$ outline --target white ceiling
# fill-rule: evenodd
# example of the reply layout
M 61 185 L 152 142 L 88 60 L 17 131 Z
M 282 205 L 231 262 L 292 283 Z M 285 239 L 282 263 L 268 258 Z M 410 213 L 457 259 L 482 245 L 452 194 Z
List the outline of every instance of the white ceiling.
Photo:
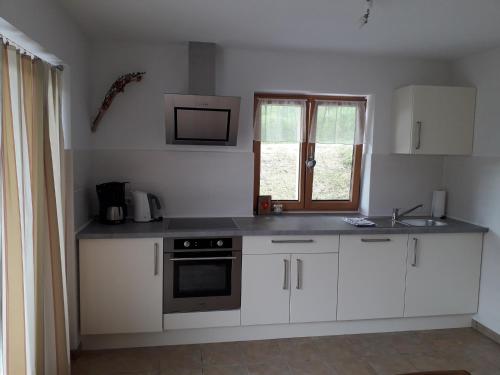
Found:
M 107 40 L 162 41 L 182 42 L 189 41 L 215 42 L 224 46 L 243 46 L 281 48 L 330 50 L 381 55 L 395 55 L 447 59 L 452 59 L 495 47 L 500 45 L 500 0 L 375 0 L 369 24 L 359 29 L 359 19 L 363 12 L 364 0 L 60 0 L 81 25 L 91 38 Z

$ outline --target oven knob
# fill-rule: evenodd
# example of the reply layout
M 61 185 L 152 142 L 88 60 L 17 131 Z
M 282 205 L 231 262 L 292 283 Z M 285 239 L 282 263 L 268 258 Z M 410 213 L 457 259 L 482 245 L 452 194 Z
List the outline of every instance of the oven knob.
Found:
M 183 245 L 185 246 L 183 247 L 189 248 L 190 246 L 190 242 L 189 241 L 185 241 Z
M 222 247 L 224 243 L 223 240 L 218 240 L 216 244 L 217 244 L 218 247 Z

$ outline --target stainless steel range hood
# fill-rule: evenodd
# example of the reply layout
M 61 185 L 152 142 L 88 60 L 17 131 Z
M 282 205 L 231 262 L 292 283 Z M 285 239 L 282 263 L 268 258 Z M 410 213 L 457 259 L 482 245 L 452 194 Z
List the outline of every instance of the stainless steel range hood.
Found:
M 175 94 L 165 94 L 166 132 L 168 144 L 203 145 L 235 146 L 237 141 L 240 101 L 239 97 L 215 96 L 216 54 L 216 45 L 212 43 L 189 42 L 189 95 Z

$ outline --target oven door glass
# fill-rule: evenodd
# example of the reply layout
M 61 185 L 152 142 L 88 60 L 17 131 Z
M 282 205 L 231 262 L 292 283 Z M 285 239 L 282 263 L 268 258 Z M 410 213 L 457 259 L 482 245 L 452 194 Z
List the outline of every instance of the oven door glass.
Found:
M 222 251 L 218 252 L 185 252 L 173 254 L 173 298 L 181 298 L 227 296 L 231 296 L 231 279 L 233 260 L 232 251 Z

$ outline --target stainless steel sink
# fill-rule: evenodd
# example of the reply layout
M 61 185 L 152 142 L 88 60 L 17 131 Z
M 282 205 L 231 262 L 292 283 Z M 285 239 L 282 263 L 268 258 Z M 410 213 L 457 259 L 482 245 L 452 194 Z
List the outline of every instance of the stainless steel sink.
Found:
M 444 226 L 448 225 L 447 223 L 442 221 L 431 219 L 404 219 L 399 221 L 400 223 L 408 226 L 425 227 L 440 226 Z
M 397 221 L 393 221 L 391 218 L 383 217 L 370 217 L 369 220 L 375 223 L 377 228 L 403 228 L 408 226 Z

